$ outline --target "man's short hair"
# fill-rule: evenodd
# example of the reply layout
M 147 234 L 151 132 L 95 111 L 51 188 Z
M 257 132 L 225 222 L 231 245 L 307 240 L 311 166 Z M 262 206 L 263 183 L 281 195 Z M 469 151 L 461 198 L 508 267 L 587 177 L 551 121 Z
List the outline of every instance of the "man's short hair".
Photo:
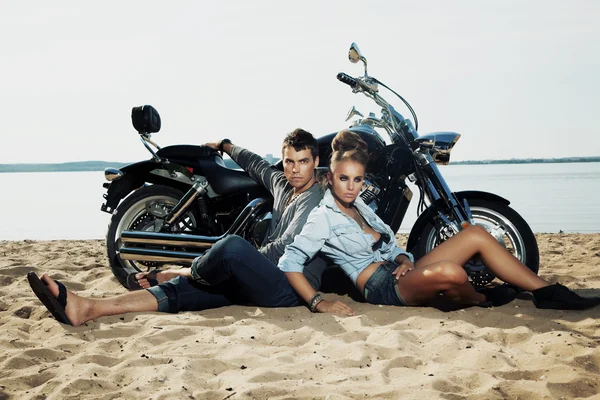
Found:
M 310 150 L 310 151 L 314 161 L 319 154 L 318 149 L 318 143 L 311 133 L 300 128 L 298 128 L 288 134 L 285 138 L 282 145 L 282 151 L 287 147 L 293 147 L 295 151 Z

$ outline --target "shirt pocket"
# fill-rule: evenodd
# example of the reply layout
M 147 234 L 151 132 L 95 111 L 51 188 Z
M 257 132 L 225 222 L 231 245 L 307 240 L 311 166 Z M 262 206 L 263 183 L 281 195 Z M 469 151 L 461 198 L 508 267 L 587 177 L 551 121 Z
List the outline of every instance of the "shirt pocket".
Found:
M 351 258 L 358 253 L 364 252 L 369 250 L 371 245 L 363 232 L 359 230 L 359 228 L 351 224 L 344 224 L 331 227 L 332 235 L 330 241 L 332 246 L 341 252 L 346 253 L 340 255 L 345 258 Z

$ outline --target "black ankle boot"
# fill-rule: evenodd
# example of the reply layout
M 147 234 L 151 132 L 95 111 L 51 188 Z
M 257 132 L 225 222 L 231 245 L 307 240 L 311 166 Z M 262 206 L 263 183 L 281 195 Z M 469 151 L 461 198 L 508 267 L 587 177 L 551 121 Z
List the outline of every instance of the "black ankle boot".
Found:
M 480 307 L 498 307 L 509 303 L 515 299 L 517 295 L 518 291 L 512 287 L 507 285 L 503 285 L 499 286 L 490 288 L 486 287 L 478 290 L 478 291 L 486 296 L 487 301 L 478 305 Z
M 534 303 L 537 308 L 544 309 L 578 310 L 581 310 L 593 307 L 600 304 L 600 297 L 594 297 L 588 298 L 580 296 L 563 285 L 557 283 L 555 284 L 531 291 L 534 297 Z

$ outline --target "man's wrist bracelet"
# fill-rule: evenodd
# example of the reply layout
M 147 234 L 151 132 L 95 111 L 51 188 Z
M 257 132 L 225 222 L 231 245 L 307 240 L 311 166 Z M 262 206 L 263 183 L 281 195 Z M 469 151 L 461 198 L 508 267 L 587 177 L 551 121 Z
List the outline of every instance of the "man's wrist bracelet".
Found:
M 320 293 L 316 293 L 310 300 L 308 304 L 310 311 L 314 313 L 317 312 L 317 305 L 324 300 Z
M 223 146 L 226 144 L 232 144 L 231 140 L 226 138 L 227 139 L 222 139 L 222 140 L 219 144 L 218 148 L 222 153 L 224 150 Z

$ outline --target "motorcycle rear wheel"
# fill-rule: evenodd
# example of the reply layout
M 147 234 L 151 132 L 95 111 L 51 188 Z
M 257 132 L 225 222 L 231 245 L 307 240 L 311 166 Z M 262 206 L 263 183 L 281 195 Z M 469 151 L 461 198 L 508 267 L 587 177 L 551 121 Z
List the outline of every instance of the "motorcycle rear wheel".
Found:
M 120 237 L 121 233 L 126 230 L 157 231 L 155 223 L 158 218 L 151 213 L 153 207 L 167 211 L 173 208 L 179 201 L 185 193 L 171 187 L 159 185 L 149 185 L 134 192 L 123 201 L 116 209 L 109 223 L 106 238 L 107 255 L 109 264 L 114 275 L 123 286 L 127 287 L 127 276 L 132 273 L 151 270 L 159 265 L 157 263 L 122 260 L 119 256 L 119 250 L 122 244 Z M 199 220 L 194 211 L 188 211 L 183 218 L 183 222 L 172 227 L 170 232 L 188 232 L 197 227 Z
M 539 269 L 539 250 L 535 236 L 526 221 L 513 209 L 504 203 L 487 199 L 469 198 L 468 202 L 475 224 L 481 226 L 493 235 L 496 240 L 531 270 L 537 274 Z M 410 250 L 417 260 L 438 245 L 438 233 L 431 214 L 425 226 L 417 232 L 411 231 L 408 242 L 411 247 Z M 473 258 L 464 267 L 471 281 L 475 287 L 481 287 L 487 285 L 495 279 L 495 275 L 491 272 L 479 258 Z

